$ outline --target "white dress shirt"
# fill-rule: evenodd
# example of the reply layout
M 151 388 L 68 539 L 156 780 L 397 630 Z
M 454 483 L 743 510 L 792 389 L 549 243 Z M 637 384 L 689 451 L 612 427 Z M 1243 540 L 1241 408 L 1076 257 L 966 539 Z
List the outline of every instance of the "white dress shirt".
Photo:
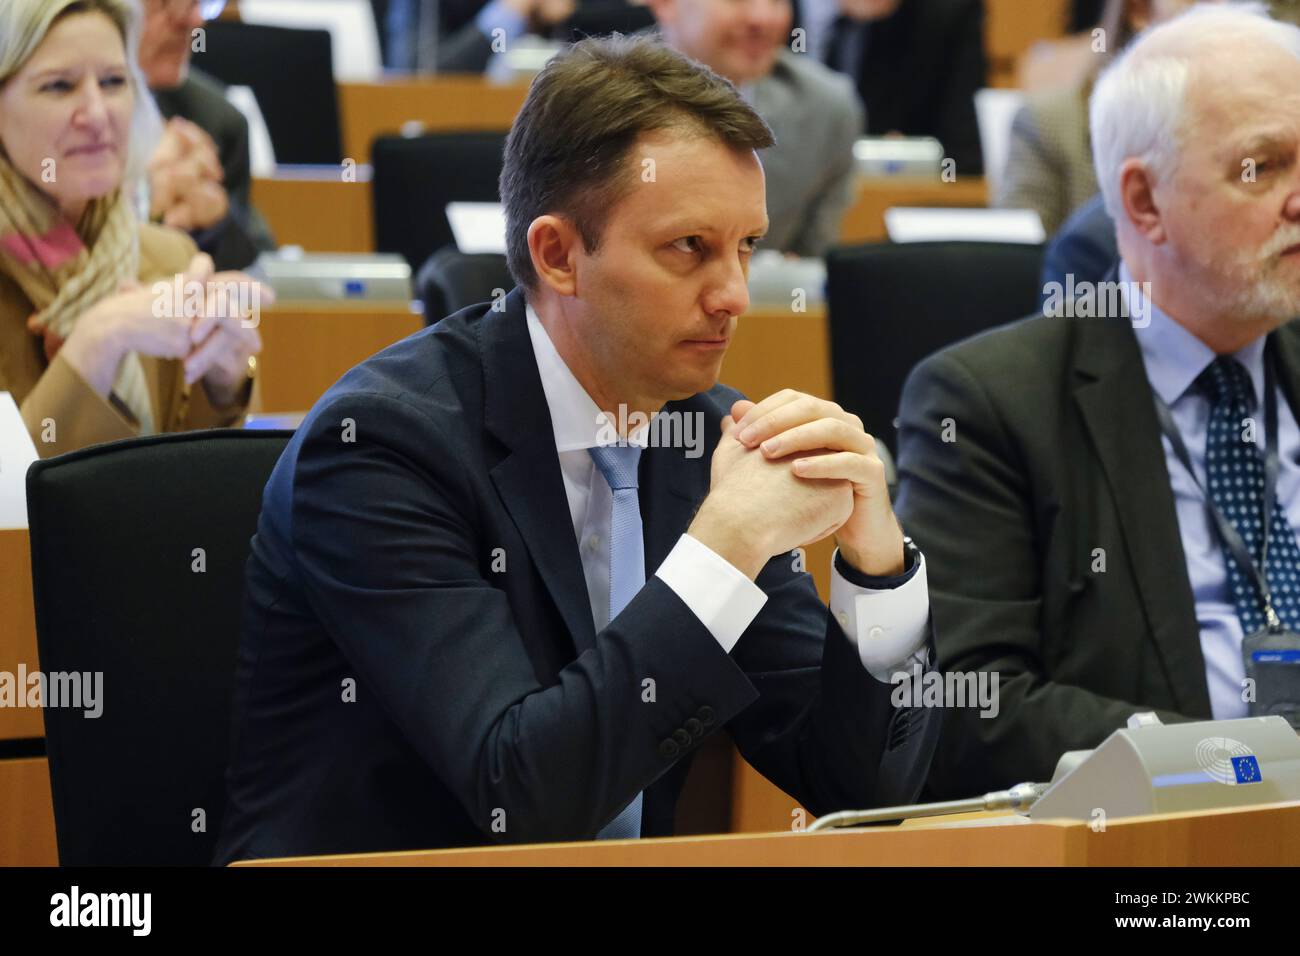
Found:
M 528 328 L 555 436 L 557 452 L 587 587 L 595 631 L 602 631 L 609 623 L 609 537 L 613 494 L 586 449 L 615 442 L 616 428 L 579 383 L 558 352 L 530 303 L 526 307 Z M 849 582 L 832 567 L 831 608 L 850 641 L 855 644 L 866 670 L 885 683 L 894 671 L 910 669 L 913 658 L 923 655 L 929 612 L 928 589 L 923 558 L 911 579 L 893 589 L 866 589 Z M 693 536 L 683 534 L 655 574 L 676 593 L 729 654 L 766 602 L 767 594 L 740 571 Z M 646 447 L 649 428 L 640 428 L 627 441 Z

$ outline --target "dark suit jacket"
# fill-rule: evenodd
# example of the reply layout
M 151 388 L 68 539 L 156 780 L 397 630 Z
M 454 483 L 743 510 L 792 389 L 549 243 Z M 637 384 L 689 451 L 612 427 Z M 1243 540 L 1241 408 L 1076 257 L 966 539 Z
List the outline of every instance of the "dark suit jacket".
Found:
M 216 857 L 221 862 L 250 857 L 588 839 L 644 789 L 643 836 L 671 835 L 675 804 L 693 754 L 706 736 L 725 725 L 750 763 L 816 814 L 846 807 L 906 803 L 920 792 L 940 722 L 924 710 L 893 709 L 890 686 L 872 678 L 804 572 L 795 572 L 788 554 L 772 560 L 757 580 L 770 599 L 729 655 L 673 591 L 653 575 L 705 496 L 720 421 L 738 394 L 720 386 L 666 409 L 704 415 L 707 454 L 690 460 L 682 449 L 650 448 L 641 457 L 640 480 L 648 583 L 606 630 L 596 633 L 520 291 L 515 289 L 502 312 L 475 305 L 381 352 L 352 370 L 323 396 L 292 439 L 269 481 L 248 566 L 245 623 L 235 695 L 228 805 Z M 655 701 L 643 701 L 645 679 L 654 680 Z M 347 680 L 355 680 L 355 703 L 344 700 Z
M 224 175 L 223 184 L 229 196 L 230 210 L 226 219 L 212 227 L 192 234 L 199 247 L 213 257 L 217 270 L 240 269 L 250 265 L 261 251 L 275 249 L 276 245 L 268 226 L 250 202 L 251 178 L 247 122 L 242 114 L 226 100 L 220 82 L 191 67 L 186 80 L 174 89 L 152 91 L 160 111 L 167 118 L 178 115 L 193 122 L 207 132 L 216 143 Z
M 1046 287 L 1051 283 L 1059 283 L 1063 289 L 1067 284 L 1067 275 L 1073 274 L 1076 288 L 1085 282 L 1099 282 L 1104 280 L 1119 258 L 1115 224 L 1105 209 L 1103 197 L 1099 194 L 1078 209 L 1069 217 L 1046 247 L 1041 278 L 1043 290 L 1039 305 L 1045 304 L 1050 295 Z
M 493 55 L 492 38 L 482 32 L 473 21 L 460 28 L 439 44 L 437 56 L 438 72 L 455 73 L 484 73 Z
M 479 29 L 474 19 L 488 0 L 451 0 L 438 5 L 438 41 L 435 55 L 437 72 L 468 73 L 481 73 L 485 71 L 493 53 L 492 38 Z M 377 22 L 383 24 L 385 66 L 391 69 L 410 71 L 416 69 L 419 61 L 420 32 L 420 0 L 388 0 Z
M 986 82 L 986 59 L 984 49 L 984 12 L 982 0 L 905 0 L 894 15 L 864 24 L 842 16 L 834 22 L 827 49 L 827 65 L 846 71 L 843 43 L 855 45 L 858 67 L 853 78 L 866 111 L 867 135 L 881 135 L 895 130 L 910 136 L 933 136 L 941 140 L 947 156 L 955 160 L 958 175 L 980 175 L 983 171 L 982 154 L 973 96 Z
M 901 402 L 898 511 L 904 526 L 926 554 L 941 670 L 1000 672 L 1000 714 L 987 720 L 970 710 L 950 711 L 928 788 L 934 798 L 971 795 L 1025 781 L 1047 781 L 1063 751 L 1093 748 L 1138 710 L 1156 710 L 1164 721 L 1212 718 L 1194 605 L 1153 398 L 1135 334 L 1126 319 L 1036 317 L 980 335 L 928 358 L 908 378 Z M 1300 324 L 1276 332 L 1281 378 L 1293 408 L 1300 407 Z M 944 441 L 944 419 L 952 419 L 954 441 Z

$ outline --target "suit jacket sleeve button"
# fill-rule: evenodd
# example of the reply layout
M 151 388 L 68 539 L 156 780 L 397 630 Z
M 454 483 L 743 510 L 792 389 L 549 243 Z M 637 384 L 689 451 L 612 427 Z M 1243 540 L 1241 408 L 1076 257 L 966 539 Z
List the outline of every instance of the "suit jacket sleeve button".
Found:
M 666 759 L 670 759 L 676 756 L 679 751 L 678 743 L 670 739 L 664 739 L 659 746 L 659 753 L 662 758 Z
M 696 718 L 688 718 L 684 723 L 685 729 L 694 737 L 699 737 L 703 735 L 703 724 Z
M 683 747 L 689 746 L 692 741 L 691 735 L 683 729 L 679 728 L 673 732 L 674 739 Z
M 714 709 L 710 706 L 706 705 L 699 708 L 697 712 L 697 716 L 702 723 L 706 726 L 712 725 L 714 718 Z

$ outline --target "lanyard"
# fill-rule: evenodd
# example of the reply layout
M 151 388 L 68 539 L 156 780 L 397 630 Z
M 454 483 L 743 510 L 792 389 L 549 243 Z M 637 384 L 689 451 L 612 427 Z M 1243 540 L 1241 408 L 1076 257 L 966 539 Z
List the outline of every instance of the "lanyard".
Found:
M 1266 446 L 1262 557 L 1257 565 L 1237 530 L 1223 514 L 1196 477 L 1190 456 L 1168 406 L 1158 394 L 1154 395 L 1162 432 L 1170 441 L 1177 457 L 1203 495 L 1219 535 L 1241 569 L 1252 577 L 1263 605 L 1263 610 L 1269 631 L 1276 633 L 1283 630 L 1282 623 L 1273 606 L 1272 592 L 1267 577 L 1267 560 L 1271 520 L 1276 500 L 1276 487 L 1280 466 L 1277 444 L 1277 405 L 1275 380 L 1271 349 L 1266 347 L 1264 358 L 1265 383 L 1264 392 Z

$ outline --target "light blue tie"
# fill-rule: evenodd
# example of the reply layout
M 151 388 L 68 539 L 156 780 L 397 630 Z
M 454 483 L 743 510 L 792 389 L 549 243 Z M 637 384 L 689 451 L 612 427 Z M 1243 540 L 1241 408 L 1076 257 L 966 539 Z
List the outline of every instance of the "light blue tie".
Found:
M 633 445 L 593 447 L 587 450 L 611 489 L 613 500 L 609 539 L 609 616 L 610 622 L 620 613 L 645 584 L 643 533 L 638 496 L 637 472 L 641 448 Z M 643 794 L 639 793 L 614 819 L 598 832 L 597 839 L 631 839 L 640 837 Z

